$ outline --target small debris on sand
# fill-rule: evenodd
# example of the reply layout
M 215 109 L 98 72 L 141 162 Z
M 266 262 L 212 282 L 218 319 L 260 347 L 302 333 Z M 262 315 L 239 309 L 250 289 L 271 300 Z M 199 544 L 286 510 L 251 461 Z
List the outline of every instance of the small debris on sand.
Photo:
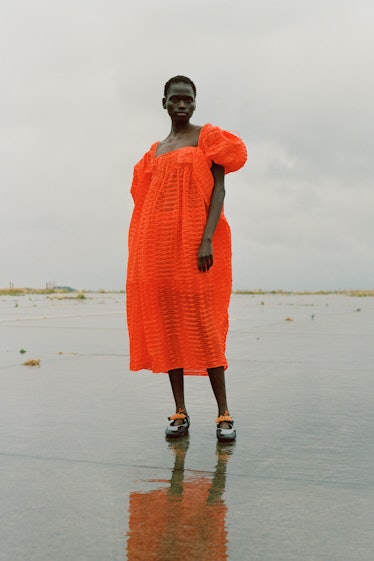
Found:
M 23 365 L 31 367 L 40 367 L 40 359 L 29 359 L 23 363 Z

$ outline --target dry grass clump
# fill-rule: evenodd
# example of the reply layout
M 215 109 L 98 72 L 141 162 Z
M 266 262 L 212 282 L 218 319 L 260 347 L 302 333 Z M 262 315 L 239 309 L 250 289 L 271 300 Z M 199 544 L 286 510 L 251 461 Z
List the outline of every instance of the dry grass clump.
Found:
M 83 300 L 87 298 L 84 292 L 82 291 L 80 292 L 79 292 L 74 295 L 69 295 L 65 293 L 60 293 L 53 295 L 49 295 L 46 297 L 50 300 L 77 300 Z
M 40 359 L 29 359 L 23 363 L 22 364 L 29 367 L 40 367 Z
M 374 290 L 352 290 L 347 292 L 349 296 L 364 297 L 373 297 L 374 295 Z
M 21 296 L 33 294 L 39 294 L 43 295 L 54 294 L 59 294 L 69 292 L 68 290 L 60 288 L 48 288 L 44 289 L 30 288 L 0 288 L 0 296 Z

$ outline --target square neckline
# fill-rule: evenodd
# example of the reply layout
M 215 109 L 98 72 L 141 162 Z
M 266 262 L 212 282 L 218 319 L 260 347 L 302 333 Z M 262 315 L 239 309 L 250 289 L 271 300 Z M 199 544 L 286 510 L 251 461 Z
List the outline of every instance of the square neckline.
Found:
M 157 141 L 154 145 L 154 151 L 153 155 L 154 159 L 157 159 L 163 156 L 188 148 L 193 148 L 195 149 L 200 148 L 200 142 L 201 136 L 203 129 L 210 123 L 205 123 L 207 124 L 202 125 L 200 129 L 199 134 L 198 141 L 196 146 L 192 145 L 190 145 L 182 146 L 173 150 L 157 155 L 157 149 L 161 141 Z

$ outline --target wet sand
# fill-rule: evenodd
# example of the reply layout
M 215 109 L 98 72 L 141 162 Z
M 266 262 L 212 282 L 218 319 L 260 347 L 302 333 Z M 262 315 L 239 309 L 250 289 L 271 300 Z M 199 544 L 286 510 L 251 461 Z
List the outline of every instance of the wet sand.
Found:
M 166 442 L 163 435 L 167 415 L 174 410 L 167 376 L 128 372 L 128 350 L 123 294 L 88 294 L 86 299 L 59 300 L 36 295 L 0 298 L 0 441 L 1 561 L 141 561 L 178 559 L 192 561 L 372 561 L 374 500 L 374 367 L 374 297 L 361 298 L 338 295 L 232 295 L 227 382 L 231 409 L 238 431 L 238 440 L 233 447 L 216 446 L 214 419 L 217 411 L 207 378 L 186 377 L 186 392 L 191 422 L 190 437 L 174 444 Z M 28 359 L 40 359 L 40 368 L 21 365 Z

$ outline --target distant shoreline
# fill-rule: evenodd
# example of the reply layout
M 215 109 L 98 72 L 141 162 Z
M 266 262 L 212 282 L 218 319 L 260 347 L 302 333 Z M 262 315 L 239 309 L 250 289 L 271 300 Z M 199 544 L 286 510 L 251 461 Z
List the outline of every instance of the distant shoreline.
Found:
M 280 289 L 276 290 L 234 290 L 232 294 L 257 295 L 300 295 L 304 296 L 329 295 L 339 295 L 359 297 L 370 297 L 374 296 L 374 289 L 355 289 L 333 290 L 318 290 L 314 291 L 306 290 L 302 290 L 288 291 Z
M 282 296 L 295 295 L 307 296 L 326 295 L 341 295 L 353 297 L 374 297 L 374 289 L 355 289 L 333 290 L 318 290 L 314 291 L 306 290 L 300 290 L 290 291 L 279 289 L 275 290 L 249 289 L 247 290 L 233 290 L 232 294 L 245 295 L 278 295 Z M 123 290 L 77 290 L 69 288 L 60 288 L 59 287 L 46 289 L 38 288 L 0 288 L 0 296 L 21 296 L 33 294 L 47 295 L 54 294 L 66 294 L 71 293 L 80 295 L 89 294 L 121 294 L 126 292 Z

